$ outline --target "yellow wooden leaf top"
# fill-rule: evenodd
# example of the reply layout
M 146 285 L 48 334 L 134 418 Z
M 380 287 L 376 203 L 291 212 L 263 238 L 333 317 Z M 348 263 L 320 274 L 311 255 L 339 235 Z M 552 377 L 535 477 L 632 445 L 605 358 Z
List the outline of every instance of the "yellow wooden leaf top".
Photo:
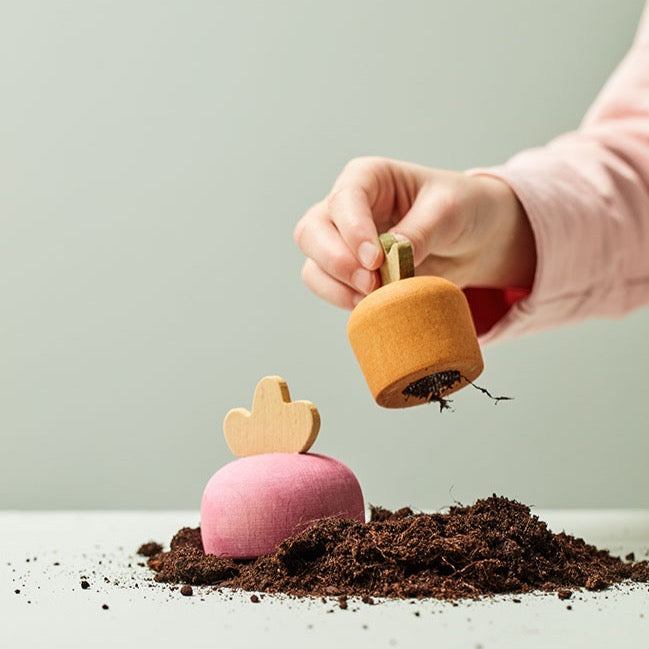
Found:
M 291 401 L 287 384 L 280 376 L 269 376 L 261 379 L 256 387 L 251 411 L 241 408 L 236 408 L 228 412 L 224 420 L 223 427 L 226 441 L 233 454 L 240 457 L 264 453 L 302 453 L 308 451 L 315 441 L 320 427 L 320 417 L 317 409 L 310 401 Z

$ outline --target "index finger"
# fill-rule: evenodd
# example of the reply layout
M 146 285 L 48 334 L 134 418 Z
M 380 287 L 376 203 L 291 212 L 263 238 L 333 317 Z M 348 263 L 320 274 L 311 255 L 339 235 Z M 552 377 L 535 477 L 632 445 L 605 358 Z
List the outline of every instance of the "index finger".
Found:
M 379 242 L 373 207 L 379 189 L 377 178 L 368 163 L 351 161 L 345 168 L 339 177 L 326 201 L 329 216 L 339 232 L 342 239 L 360 263 L 369 270 L 377 270 L 383 260 L 383 253 Z

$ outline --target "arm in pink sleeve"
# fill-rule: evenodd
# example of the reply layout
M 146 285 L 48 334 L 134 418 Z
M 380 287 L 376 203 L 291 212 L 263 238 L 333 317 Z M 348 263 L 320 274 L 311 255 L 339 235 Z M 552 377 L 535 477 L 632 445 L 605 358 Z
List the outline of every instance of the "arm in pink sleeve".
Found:
M 474 287 L 465 289 L 482 343 L 596 316 L 620 316 L 633 309 L 649 303 L 649 12 L 647 8 L 632 47 L 591 108 L 577 131 L 561 136 L 544 147 L 522 152 L 502 166 L 470 172 L 496 176 L 510 185 L 523 205 L 533 229 L 537 250 L 537 267 L 533 286 L 528 294 L 507 290 Z

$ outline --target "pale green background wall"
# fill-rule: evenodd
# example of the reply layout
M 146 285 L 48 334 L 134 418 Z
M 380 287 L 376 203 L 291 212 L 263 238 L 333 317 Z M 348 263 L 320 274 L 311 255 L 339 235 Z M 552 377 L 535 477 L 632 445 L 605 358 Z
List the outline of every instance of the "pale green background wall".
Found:
M 1 401 L 0 508 L 198 507 L 202 487 L 211 473 L 230 459 L 221 435 L 221 421 L 228 408 L 249 403 L 257 378 L 273 372 L 286 377 L 294 397 L 314 400 L 324 422 L 315 450 L 336 456 L 354 468 L 371 503 L 432 508 L 497 492 L 540 506 L 649 506 L 649 309 L 620 322 L 593 322 L 488 348 L 483 385 L 517 398 L 496 407 L 470 389 L 456 396 L 454 414 L 426 407 L 391 413 L 374 406 L 345 338 L 346 314 L 310 296 L 298 276 L 302 260 L 291 239 L 293 225 L 309 205 L 323 196 L 344 162 L 359 154 L 380 154 L 456 169 L 496 162 L 574 126 L 631 41 L 642 0 L 342 1 L 301 2 L 15 1 L 0 4 L 0 165 Z

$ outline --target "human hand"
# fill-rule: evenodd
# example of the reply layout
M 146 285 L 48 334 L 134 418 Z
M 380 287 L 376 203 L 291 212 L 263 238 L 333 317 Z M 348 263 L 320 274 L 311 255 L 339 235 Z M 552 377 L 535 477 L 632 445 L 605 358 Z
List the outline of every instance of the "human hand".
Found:
M 460 286 L 531 287 L 536 265 L 536 255 L 534 237 L 524 209 L 509 186 L 497 178 L 436 169 L 384 158 L 355 158 L 346 165 L 327 197 L 311 207 L 295 227 L 294 240 L 307 257 L 302 270 L 303 281 L 318 296 L 340 307 L 351 309 L 367 294 L 380 286 L 379 267 L 384 259 L 377 234 L 388 231 L 408 240 L 413 248 L 416 275 L 436 275 L 449 279 Z

